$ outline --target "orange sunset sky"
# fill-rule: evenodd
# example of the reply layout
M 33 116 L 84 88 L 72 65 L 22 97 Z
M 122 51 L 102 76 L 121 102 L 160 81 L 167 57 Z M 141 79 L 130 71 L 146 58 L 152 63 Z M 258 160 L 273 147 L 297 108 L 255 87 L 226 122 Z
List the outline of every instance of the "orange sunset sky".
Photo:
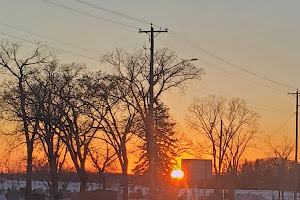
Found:
M 231 0 L 224 1 L 220 0 L 155 0 L 151 1 L 131 0 L 84 0 L 87 4 L 74 0 L 14 0 L 2 1 L 0 11 L 0 39 L 7 39 L 11 41 L 21 41 L 25 47 L 32 48 L 34 42 L 39 41 L 54 49 L 61 63 L 77 62 L 86 64 L 90 71 L 100 70 L 110 72 L 110 67 L 102 64 L 99 60 L 100 56 L 117 48 L 122 48 L 128 51 L 150 46 L 148 36 L 139 33 L 139 29 L 150 30 L 150 22 L 156 24 L 155 29 L 168 28 L 169 32 L 159 34 L 155 40 L 155 49 L 165 47 L 174 50 L 181 59 L 199 58 L 194 64 L 205 69 L 205 74 L 201 81 L 193 82 L 184 94 L 176 90 L 170 91 L 163 95 L 163 100 L 170 108 L 170 112 L 184 134 L 194 135 L 186 128 L 184 120 L 189 106 L 194 98 L 200 98 L 211 94 L 220 95 L 227 98 L 239 97 L 246 100 L 249 107 L 260 114 L 259 124 L 260 130 L 254 142 L 258 148 L 252 148 L 247 151 L 245 156 L 251 160 L 258 158 L 267 157 L 267 152 L 264 141 L 269 135 L 274 143 L 281 143 L 283 136 L 295 139 L 295 97 L 286 93 L 295 92 L 300 85 L 300 37 L 300 1 L 294 0 L 285 1 L 279 0 L 253 0 L 249 1 Z M 89 4 L 97 5 L 92 8 Z

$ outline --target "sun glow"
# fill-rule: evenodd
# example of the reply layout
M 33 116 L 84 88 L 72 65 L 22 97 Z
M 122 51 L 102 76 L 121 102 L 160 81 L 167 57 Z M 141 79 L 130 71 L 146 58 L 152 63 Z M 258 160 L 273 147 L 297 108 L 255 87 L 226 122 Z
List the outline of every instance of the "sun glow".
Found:
M 173 170 L 170 175 L 172 175 L 170 176 L 174 179 L 182 179 L 184 176 L 184 174 L 182 170 L 178 169 L 174 170 Z

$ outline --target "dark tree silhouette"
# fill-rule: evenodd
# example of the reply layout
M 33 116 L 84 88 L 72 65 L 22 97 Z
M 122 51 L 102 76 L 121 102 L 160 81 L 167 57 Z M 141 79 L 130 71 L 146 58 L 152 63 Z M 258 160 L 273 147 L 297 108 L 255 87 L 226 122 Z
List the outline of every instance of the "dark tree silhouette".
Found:
M 127 143 L 131 138 L 135 132 L 136 110 L 129 105 L 120 100 L 120 98 L 112 98 L 112 96 L 119 97 L 116 93 L 120 93 L 117 90 L 113 94 L 111 88 L 108 92 L 112 95 L 106 95 L 107 98 L 103 98 L 103 102 L 105 105 L 108 111 L 106 115 L 102 121 L 102 130 L 106 135 L 103 139 L 113 148 L 118 158 L 118 160 L 122 170 L 123 182 L 122 184 L 123 188 L 123 199 L 126 200 L 128 199 L 128 154 Z
M 90 155 L 93 161 L 99 172 L 103 173 L 104 168 L 112 162 L 114 161 L 114 156 L 115 154 L 122 170 L 123 180 L 123 199 L 128 199 L 128 156 L 127 143 L 130 139 L 134 133 L 133 129 L 135 128 L 134 123 L 135 125 L 136 110 L 122 100 L 122 94 L 118 87 L 119 81 L 118 77 L 110 75 L 102 76 L 101 75 L 95 76 L 91 75 L 84 77 L 85 83 L 89 88 L 96 87 L 93 91 L 97 91 L 100 95 L 98 97 L 98 102 L 101 102 L 103 108 L 105 108 L 105 112 L 93 114 L 93 118 L 97 119 L 101 125 L 101 130 L 103 134 L 96 138 L 104 141 L 110 147 L 106 147 L 107 153 L 104 161 L 101 168 L 99 164 L 96 160 L 100 161 L 99 160 L 99 156 L 97 160 L 97 155 L 91 154 Z M 113 150 L 115 152 L 113 154 L 109 155 L 109 150 Z
M 272 144 L 270 136 L 266 141 L 267 146 L 269 147 L 270 151 L 268 154 L 270 159 L 272 159 L 276 168 L 276 172 L 275 177 L 276 175 L 278 181 L 278 185 L 279 199 L 285 200 L 284 199 L 284 191 L 288 188 L 286 187 L 287 177 L 287 173 L 290 162 L 288 159 L 291 153 L 293 152 L 294 148 L 294 142 L 286 137 L 284 137 L 280 144 L 276 145 Z
M 37 129 L 38 125 L 37 123 L 31 125 L 28 121 L 28 104 L 31 104 L 27 100 L 27 93 L 26 91 L 28 87 L 27 81 L 31 74 L 33 69 L 33 67 L 42 65 L 48 63 L 51 58 L 49 51 L 48 51 L 39 44 L 31 54 L 27 57 L 22 59 L 20 55 L 19 49 L 20 45 L 2 41 L 0 45 L 0 66 L 3 71 L 8 75 L 12 77 L 12 81 L 6 84 L 2 91 L 1 102 L 2 100 L 2 116 L 9 117 L 9 119 L 13 121 L 17 121 L 22 124 L 22 128 L 20 130 L 25 137 L 27 152 L 26 194 L 26 200 L 29 200 L 31 191 L 32 171 L 32 159 L 33 147 Z
M 58 76 L 57 75 L 58 66 L 57 62 L 53 61 L 42 68 L 36 69 L 31 78 L 29 82 L 28 80 L 29 92 L 28 90 L 30 100 L 34 106 L 29 107 L 28 110 L 30 110 L 29 115 L 30 121 L 38 124 L 37 135 L 39 139 L 40 143 L 48 161 L 50 173 L 50 178 L 51 180 L 49 186 L 51 195 L 55 200 L 59 198 L 58 193 L 59 170 L 60 170 L 65 159 L 67 152 L 64 144 L 61 139 L 59 132 L 54 128 L 58 126 L 57 122 L 62 118 L 61 112 L 59 108 L 56 104 L 57 97 L 56 92 L 57 88 L 62 88 L 62 86 Z
M 278 165 L 279 158 L 269 158 L 265 159 L 258 159 L 254 161 L 245 161 L 245 163 L 241 165 L 238 177 L 237 187 L 241 189 L 256 189 L 275 190 L 279 188 L 283 185 L 286 190 L 292 191 L 295 187 L 293 181 L 289 181 L 293 179 L 295 170 L 293 165 L 293 161 L 289 160 L 286 163 L 283 170 L 280 165 Z M 281 174 L 279 173 L 280 171 L 285 173 Z
M 57 104 L 56 102 L 57 109 L 60 111 L 60 117 L 57 118 L 56 127 L 57 133 L 66 146 L 74 165 L 81 183 L 80 188 L 80 192 L 86 192 L 87 180 L 86 163 L 89 153 L 89 147 L 92 147 L 93 140 L 100 129 L 101 125 L 98 118 L 93 117 L 96 114 L 101 113 L 101 117 L 105 112 L 105 108 L 103 107 L 98 95 L 100 90 L 96 89 L 97 84 L 92 88 L 87 85 L 85 75 L 81 75 L 82 70 L 84 69 L 84 65 L 70 64 L 61 66 L 56 75 L 60 81 L 61 87 L 57 87 L 55 92 Z

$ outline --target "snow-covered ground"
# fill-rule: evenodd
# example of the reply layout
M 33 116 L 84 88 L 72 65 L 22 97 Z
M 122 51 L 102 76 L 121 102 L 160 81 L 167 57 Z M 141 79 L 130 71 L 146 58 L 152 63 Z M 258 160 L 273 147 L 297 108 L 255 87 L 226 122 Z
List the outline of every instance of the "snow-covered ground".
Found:
M 235 195 L 242 194 L 250 194 L 259 195 L 264 197 L 269 200 L 274 200 L 279 198 L 279 195 L 277 190 L 235 190 Z M 193 188 L 189 189 L 183 189 L 183 188 L 178 191 L 180 197 L 182 194 L 187 193 L 187 200 L 193 199 L 192 196 L 194 196 L 196 200 L 197 198 L 206 195 L 204 196 L 209 196 L 209 194 L 213 193 L 213 189 L 206 189 L 205 191 L 202 189 Z M 293 196 L 294 192 L 292 191 L 286 191 L 288 192 L 284 192 L 284 194 L 285 200 L 293 200 L 294 198 Z M 300 199 L 300 193 L 298 193 L 298 199 Z M 224 193 L 227 191 L 223 191 Z
M 25 188 L 26 186 L 26 181 L 24 180 L 4 180 L 0 182 L 0 189 L 4 189 L 6 190 L 9 188 L 14 188 L 18 190 L 21 188 Z M 62 189 L 64 185 L 68 187 L 66 189 L 71 191 L 74 192 L 79 192 L 80 188 L 80 183 L 78 182 L 60 182 L 59 185 L 59 189 Z M 32 184 L 32 189 L 41 189 L 44 191 L 48 189 L 48 183 L 44 181 L 33 181 Z M 92 190 L 99 189 L 99 184 L 95 183 L 88 183 L 88 190 Z
M 250 193 L 253 194 L 260 195 L 270 200 L 275 199 L 276 199 L 280 196 L 279 195 L 277 190 L 236 190 L 235 192 L 236 196 L 238 194 L 246 194 Z M 292 191 L 286 191 L 288 192 L 284 192 L 284 196 L 285 200 L 293 200 L 294 198 L 294 192 Z M 296 199 L 300 199 L 300 193 L 298 193 L 298 198 Z
M 236 195 L 241 194 L 248 194 L 248 193 L 262 196 L 269 200 L 273 200 L 278 198 L 279 195 L 277 190 L 236 190 L 235 193 Z M 211 193 L 213 193 L 213 189 L 206 189 L 205 191 L 202 189 L 192 188 L 188 189 L 184 188 L 182 188 L 178 190 L 179 197 L 185 193 L 187 194 L 187 200 L 191 200 L 193 195 L 196 199 L 201 196 L 207 196 Z M 9 188 L 14 188 L 18 190 L 21 188 L 25 188 L 26 184 L 27 183 L 23 180 L 4 180 L 0 181 L 0 189 L 4 189 L 6 190 Z M 65 185 L 67 190 L 74 192 L 79 192 L 80 188 L 80 183 L 78 182 L 60 182 L 59 187 L 61 190 Z M 48 182 L 38 181 L 33 181 L 32 184 L 32 188 L 35 189 L 40 189 L 44 191 L 48 190 L 47 183 Z M 130 188 L 129 189 L 130 192 L 137 192 L 137 190 L 142 190 L 143 194 L 145 194 L 147 190 L 146 188 L 137 186 L 135 186 Z M 95 183 L 88 183 L 88 190 L 92 190 L 99 189 L 99 184 Z M 294 192 L 290 191 L 289 192 L 285 192 L 284 195 L 286 200 L 293 200 L 293 193 Z M 117 187 L 111 187 L 110 190 L 120 191 L 121 189 Z M 4 192 L 0 196 L 0 200 L 6 200 Z M 298 194 L 298 199 L 300 199 L 300 194 Z

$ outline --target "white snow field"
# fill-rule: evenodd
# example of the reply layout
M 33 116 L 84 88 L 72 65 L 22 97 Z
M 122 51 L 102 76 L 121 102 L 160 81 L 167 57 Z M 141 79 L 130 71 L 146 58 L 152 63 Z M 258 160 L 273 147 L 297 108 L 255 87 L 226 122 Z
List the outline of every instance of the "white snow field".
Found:
M 202 189 L 193 188 L 185 189 L 187 188 L 182 188 L 177 191 L 179 196 L 186 194 L 188 200 L 196 199 L 202 196 L 209 196 L 209 194 L 213 193 L 213 189 L 206 189 L 205 191 Z M 259 195 L 264 197 L 268 200 L 274 200 L 278 199 L 279 195 L 277 190 L 236 190 L 235 193 L 236 195 L 241 194 L 252 194 Z M 9 189 L 14 188 L 18 190 L 21 188 L 25 188 L 26 182 L 23 180 L 0 180 L 0 189 L 5 190 Z M 63 187 L 63 185 L 67 186 L 66 189 L 72 192 L 79 192 L 80 186 L 80 182 L 60 182 L 59 187 L 61 190 Z M 32 181 L 32 189 L 39 189 L 45 191 L 48 189 L 47 182 L 39 181 Z M 129 192 L 137 192 L 137 190 L 141 190 L 145 195 L 147 188 L 140 186 L 134 186 L 129 188 Z M 87 183 L 88 190 L 94 190 L 99 189 L 99 184 L 95 183 Z M 284 193 L 285 200 L 293 200 L 293 191 L 288 191 Z M 2 191 L 0 196 L 0 200 L 6 200 L 5 195 L 6 191 Z M 115 187 L 110 187 L 107 189 L 117 191 L 121 191 L 120 187 L 114 186 Z M 300 199 L 300 193 L 298 193 L 298 199 Z

